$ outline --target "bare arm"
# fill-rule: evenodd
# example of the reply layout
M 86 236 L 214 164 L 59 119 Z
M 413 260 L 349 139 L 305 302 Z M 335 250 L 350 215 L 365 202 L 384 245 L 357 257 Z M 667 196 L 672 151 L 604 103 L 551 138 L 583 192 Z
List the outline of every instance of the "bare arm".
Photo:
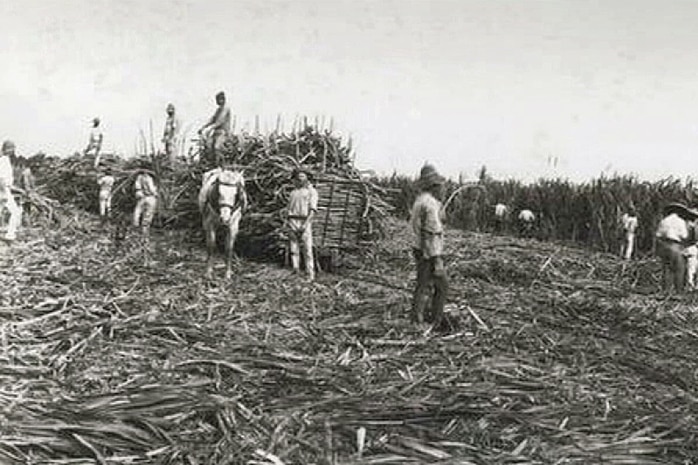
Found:
M 204 131 L 204 130 L 210 126 L 211 126 L 215 125 L 219 118 L 220 113 L 222 113 L 222 108 L 218 107 L 214 113 L 205 124 L 201 127 L 200 132 Z

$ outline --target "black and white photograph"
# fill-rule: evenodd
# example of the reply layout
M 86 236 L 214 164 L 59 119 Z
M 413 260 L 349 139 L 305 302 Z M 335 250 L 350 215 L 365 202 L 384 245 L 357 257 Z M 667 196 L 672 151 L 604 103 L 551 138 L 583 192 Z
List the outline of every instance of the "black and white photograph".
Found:
M 698 465 L 698 296 L 698 0 L 2 0 L 0 12 L 0 465 L 647 465 Z

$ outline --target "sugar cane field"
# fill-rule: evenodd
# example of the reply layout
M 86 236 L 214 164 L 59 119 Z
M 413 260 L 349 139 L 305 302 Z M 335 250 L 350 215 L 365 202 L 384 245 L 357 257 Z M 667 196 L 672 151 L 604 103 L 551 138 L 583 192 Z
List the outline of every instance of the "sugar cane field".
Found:
M 90 160 L 75 158 L 36 161 L 38 192 L 25 200 L 32 208 L 15 244 L 0 244 L 0 346 L 0 463 L 73 464 L 560 464 L 640 464 L 695 463 L 698 459 L 696 408 L 698 365 L 689 354 L 698 349 L 694 296 L 659 293 L 659 264 L 642 241 L 638 258 L 626 262 L 612 252 L 613 202 L 635 201 L 659 207 L 659 199 L 689 201 L 693 188 L 667 181 L 657 187 L 625 179 L 600 180 L 587 186 L 540 184 L 528 188 L 483 180 L 484 188 L 465 189 L 448 209 L 445 262 L 450 281 L 447 332 L 412 323 L 409 312 L 414 276 L 410 231 L 400 205 L 409 204 L 408 179 L 365 181 L 346 159 L 340 141 L 311 131 L 297 139 L 258 140 L 230 146 L 230 157 L 246 169 L 253 209 L 241 227 L 240 256 L 231 280 L 222 279 L 222 256 L 217 257 L 215 278 L 204 278 L 205 250 L 194 198 L 203 166 L 157 167 L 163 206 L 146 250 L 136 235 L 117 236 L 116 225 L 101 225 L 94 211 L 96 194 Z M 361 210 L 366 224 L 348 223 L 362 238 L 339 255 L 337 266 L 310 283 L 285 267 L 278 215 L 292 169 L 305 165 L 316 174 L 323 198 L 340 191 L 343 205 Z M 521 238 L 456 223 L 462 217 L 476 222 L 487 205 L 505 191 L 514 204 L 521 195 L 548 208 L 549 232 L 533 238 Z M 607 205 L 578 220 L 587 230 L 566 224 L 557 188 L 583 209 L 584 196 L 616 195 Z M 134 173 L 127 160 L 109 159 L 117 176 L 115 208 L 125 216 L 132 207 L 128 185 Z M 327 233 L 328 245 L 345 236 Z

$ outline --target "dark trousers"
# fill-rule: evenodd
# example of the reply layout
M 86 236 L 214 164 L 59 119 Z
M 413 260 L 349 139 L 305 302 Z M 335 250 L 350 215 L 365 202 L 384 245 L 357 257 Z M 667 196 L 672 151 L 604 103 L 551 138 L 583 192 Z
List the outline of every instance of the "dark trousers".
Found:
M 435 257 L 426 259 L 422 257 L 422 252 L 417 249 L 413 249 L 413 255 L 415 259 L 417 268 L 417 281 L 414 293 L 412 306 L 413 318 L 419 323 L 426 321 L 438 324 L 441 323 L 444 311 L 448 289 L 448 281 L 445 275 L 436 277 L 434 274 L 435 266 Z
M 657 239 L 656 246 L 656 253 L 662 262 L 663 282 L 664 291 L 669 291 L 673 287 L 676 292 L 682 292 L 684 288 L 686 270 L 685 259 L 683 255 L 683 246 L 681 243 L 670 241 L 663 239 Z

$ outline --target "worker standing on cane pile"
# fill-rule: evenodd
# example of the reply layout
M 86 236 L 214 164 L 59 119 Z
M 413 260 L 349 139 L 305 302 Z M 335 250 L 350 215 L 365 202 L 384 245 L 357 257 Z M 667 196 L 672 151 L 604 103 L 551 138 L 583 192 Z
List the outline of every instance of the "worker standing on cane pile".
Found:
M 93 126 L 90 132 L 89 137 L 88 144 L 84 151 L 84 156 L 91 155 L 95 155 L 94 166 L 96 169 L 99 164 L 102 145 L 103 139 L 103 135 L 99 127 L 100 123 L 100 119 L 96 117 L 93 120 Z
M 311 183 L 307 172 L 296 168 L 292 176 L 295 186 L 294 190 L 290 194 L 286 225 L 289 232 L 289 247 L 293 269 L 295 273 L 300 273 L 300 254 L 302 250 L 305 267 L 309 281 L 314 281 L 315 269 L 313 253 L 312 221 L 318 207 L 318 193 Z
M 442 218 L 443 213 L 441 201 L 445 180 L 432 165 L 426 164 L 421 170 L 418 186 L 421 191 L 414 203 L 411 212 L 411 226 L 415 236 L 413 251 L 417 269 L 417 281 L 413 297 L 412 308 L 413 319 L 419 324 L 426 322 L 434 323 L 435 327 L 439 327 L 442 323 L 448 288 L 448 282 L 443 261 L 444 233 Z
M 4 239 L 8 241 L 14 241 L 16 238 L 16 233 L 21 221 L 21 210 L 15 200 L 11 190 L 14 176 L 11 159 L 15 157 L 15 145 L 12 141 L 6 140 L 2 145 L 2 152 L 0 155 L 0 213 L 7 209 L 10 214 L 8 226 Z
M 685 248 L 695 242 L 695 238 L 691 238 L 691 232 L 688 221 L 692 221 L 698 218 L 698 211 L 689 208 L 679 203 L 670 203 L 664 209 L 665 216 L 659 223 L 655 234 L 656 242 L 656 253 L 662 263 L 663 289 L 669 292 L 672 288 L 677 292 L 682 292 L 685 286 L 686 272 L 686 267 L 684 254 Z
M 638 225 L 638 220 L 635 208 L 634 206 L 630 206 L 627 212 L 623 214 L 621 220 L 623 232 L 624 233 L 623 242 L 621 249 L 621 254 L 625 260 L 630 260 L 634 250 L 636 232 Z
M 116 179 L 113 177 L 111 168 L 107 168 L 104 175 L 98 178 L 97 182 L 99 186 L 99 212 L 102 225 L 104 225 L 111 215 L 112 193 L 112 189 Z
M 211 155 L 216 166 L 222 166 L 223 162 L 223 157 L 222 148 L 230 133 L 231 121 L 231 112 L 228 106 L 226 106 L 226 100 L 225 93 L 221 91 L 217 93 L 215 99 L 218 108 L 204 126 L 198 131 L 200 135 L 206 139 L 206 144 L 207 150 Z
M 165 153 L 170 163 L 175 161 L 176 154 L 177 136 L 181 125 L 175 116 L 175 106 L 171 103 L 167 105 L 166 111 L 167 115 L 164 128 L 162 141 L 164 145 Z

